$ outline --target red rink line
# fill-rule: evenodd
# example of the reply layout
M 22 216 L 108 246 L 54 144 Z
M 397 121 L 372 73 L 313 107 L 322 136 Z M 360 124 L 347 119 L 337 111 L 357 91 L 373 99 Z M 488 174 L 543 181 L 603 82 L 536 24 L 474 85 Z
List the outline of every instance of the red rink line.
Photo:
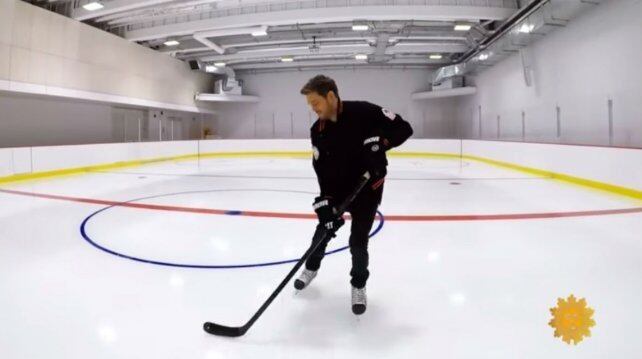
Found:
M 533 213 L 462 215 L 385 215 L 386 221 L 469 221 L 502 220 L 542 219 L 576 217 L 642 213 L 642 207 L 602 210 L 559 212 Z M 191 213 L 221 215 L 230 215 L 230 210 L 198 208 L 125 202 L 57 195 L 35 193 L 0 189 L 0 193 L 4 193 L 17 195 L 82 203 L 117 206 L 144 209 Z M 316 219 L 316 214 L 297 213 L 262 212 L 258 211 L 241 211 L 238 215 L 242 216 L 272 218 L 303 219 Z

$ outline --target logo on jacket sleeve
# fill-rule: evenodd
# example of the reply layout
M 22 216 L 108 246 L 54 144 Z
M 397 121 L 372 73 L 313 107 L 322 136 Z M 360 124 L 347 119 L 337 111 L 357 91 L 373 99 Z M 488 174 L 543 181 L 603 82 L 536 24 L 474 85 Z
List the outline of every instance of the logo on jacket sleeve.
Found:
M 396 114 L 393 112 L 385 108 L 382 108 L 382 111 L 385 116 L 391 120 L 394 120 L 396 118 Z
M 315 146 L 313 146 L 313 154 L 314 160 L 318 160 L 320 155 L 320 153 L 317 147 Z

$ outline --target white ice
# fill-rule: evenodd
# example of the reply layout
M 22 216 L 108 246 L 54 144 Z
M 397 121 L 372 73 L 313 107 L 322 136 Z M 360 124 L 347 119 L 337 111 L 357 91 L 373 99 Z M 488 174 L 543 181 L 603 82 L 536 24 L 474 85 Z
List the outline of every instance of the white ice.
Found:
M 232 339 L 208 335 L 201 330 L 204 320 L 231 325 L 244 324 L 294 264 L 238 269 L 198 269 L 162 266 L 134 261 L 98 250 L 82 238 L 79 227 L 85 218 L 108 205 L 70 201 L 72 197 L 120 202 L 144 198 L 134 203 L 169 206 L 168 210 L 115 206 L 93 216 L 86 224 L 86 232 L 97 244 L 126 255 L 162 262 L 205 265 L 236 265 L 296 259 L 307 247 L 316 223 L 312 220 L 210 214 L 176 211 L 172 208 L 211 209 L 312 214 L 311 203 L 319 189 L 309 160 L 292 158 L 256 159 L 214 159 L 167 163 L 1 186 L 4 190 L 63 196 L 68 199 L 52 199 L 0 191 L 0 359 L 59 358 L 424 358 L 640 358 L 642 323 L 641 297 L 642 213 L 561 218 L 464 221 L 415 221 L 389 220 L 370 243 L 369 307 L 359 319 L 350 312 L 349 251 L 327 256 L 313 285 L 297 295 L 290 284 L 244 337 Z M 406 215 L 479 215 L 584 211 L 640 207 L 631 200 L 483 164 L 454 160 L 393 158 L 380 212 L 391 217 Z M 584 298 L 595 311 L 592 336 L 573 347 L 553 337 L 549 309 L 569 294 Z M 347 245 L 348 225 L 330 245 L 329 250 Z

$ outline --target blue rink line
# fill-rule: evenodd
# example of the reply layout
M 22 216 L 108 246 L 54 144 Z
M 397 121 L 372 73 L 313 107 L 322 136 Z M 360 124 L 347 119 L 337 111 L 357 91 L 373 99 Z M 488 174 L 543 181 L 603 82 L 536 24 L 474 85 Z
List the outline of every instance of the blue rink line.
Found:
M 136 257 L 117 252 L 101 245 L 92 240 L 86 230 L 87 223 L 95 216 L 119 205 L 115 204 L 107 206 L 92 213 L 83 220 L 80 226 L 80 232 L 83 238 L 90 244 L 101 251 L 123 258 L 139 262 L 156 265 L 163 266 L 184 268 L 207 269 L 229 269 L 248 268 L 272 266 L 298 262 L 300 258 L 269 262 L 241 264 L 219 265 L 209 265 L 189 264 L 165 262 Z M 233 191 L 259 191 L 309 193 L 300 191 L 269 190 L 255 189 L 248 189 L 246 190 L 221 190 L 193 191 L 173 193 L 134 199 L 132 200 L 120 202 L 120 204 L 136 202 L 142 200 L 188 194 Z M 383 228 L 385 221 L 384 215 L 380 211 L 376 211 L 379 216 L 379 224 L 369 236 L 369 238 L 374 237 Z M 326 256 L 344 251 L 350 247 L 345 246 L 326 252 Z M 228 210 L 224 215 L 238 216 L 243 215 L 243 211 L 233 210 Z

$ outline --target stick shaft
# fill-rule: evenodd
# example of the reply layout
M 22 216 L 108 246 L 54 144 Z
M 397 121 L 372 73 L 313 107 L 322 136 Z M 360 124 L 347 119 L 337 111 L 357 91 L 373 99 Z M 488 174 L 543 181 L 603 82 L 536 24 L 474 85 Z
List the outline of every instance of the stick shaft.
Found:
M 247 323 L 243 326 L 245 330 L 249 329 L 262 314 L 278 295 L 305 262 L 319 246 L 320 244 L 324 242 L 331 233 L 329 230 L 327 230 L 321 226 L 317 226 L 311 246 L 309 248 L 277 287 L 267 300 L 263 304 Z M 337 209 L 337 217 L 340 217 L 347 209 L 367 183 L 370 177 L 367 171 L 361 178 L 359 183 L 350 195 L 341 203 Z

